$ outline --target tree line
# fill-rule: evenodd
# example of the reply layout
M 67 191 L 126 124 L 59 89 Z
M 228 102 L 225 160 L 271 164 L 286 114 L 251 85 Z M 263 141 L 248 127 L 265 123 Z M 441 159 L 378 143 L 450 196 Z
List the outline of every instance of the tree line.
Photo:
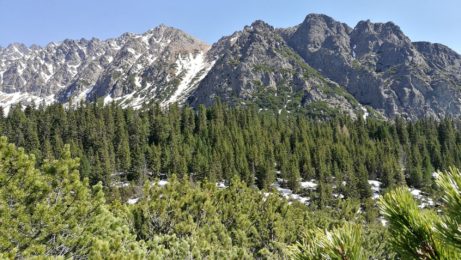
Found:
M 433 184 L 432 172 L 454 166 L 461 167 L 461 134 L 458 121 L 453 119 L 438 121 L 426 118 L 412 123 L 399 118 L 393 121 L 353 119 L 337 116 L 328 120 L 320 120 L 302 115 L 283 112 L 262 111 L 256 107 L 230 107 L 218 101 L 215 105 L 207 108 L 201 106 L 195 109 L 173 105 L 166 110 L 155 104 L 140 110 L 98 103 L 88 104 L 69 109 L 58 104 L 44 107 L 13 107 L 7 116 L 0 116 L 0 134 L 5 136 L 13 143 L 35 156 L 37 164 L 57 158 L 62 154 L 65 144 L 69 144 L 72 157 L 80 158 L 80 178 L 88 178 L 93 185 L 101 181 L 106 189 L 111 188 L 115 176 L 119 176 L 122 180 L 140 184 L 149 179 L 187 176 L 193 180 L 229 181 L 236 176 L 249 186 L 255 185 L 261 189 L 269 189 L 278 177 L 284 179 L 287 187 L 295 191 L 299 191 L 300 180 L 315 179 L 318 183 L 318 206 L 329 205 L 333 186 L 347 198 L 366 200 L 372 195 L 368 180 L 381 180 L 384 189 L 404 184 L 430 191 Z

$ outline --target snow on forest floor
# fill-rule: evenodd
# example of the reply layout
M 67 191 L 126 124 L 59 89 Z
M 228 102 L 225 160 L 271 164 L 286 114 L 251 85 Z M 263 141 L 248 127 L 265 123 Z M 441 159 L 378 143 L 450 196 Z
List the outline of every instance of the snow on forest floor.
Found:
M 128 204 L 132 205 L 137 203 L 138 202 L 140 198 L 138 197 L 134 198 L 132 198 L 127 200 L 127 204 Z
M 373 193 L 372 198 L 376 200 L 377 199 L 380 197 L 381 191 L 381 187 L 382 183 L 380 181 L 374 180 L 368 180 L 368 182 Z
M 434 200 L 426 193 L 418 189 L 409 187 L 408 190 L 418 202 L 420 208 L 424 208 L 431 207 L 435 206 Z M 368 181 L 371 187 L 371 189 L 373 193 L 372 198 L 376 201 L 380 196 L 384 195 L 382 193 L 382 187 L 381 189 L 382 184 L 380 181 L 374 180 L 370 180 Z
M 314 178 L 308 181 L 300 181 L 300 193 L 295 193 L 290 189 L 286 187 L 287 181 L 281 178 L 277 178 L 277 181 L 271 185 L 280 195 L 291 203 L 294 200 L 306 205 L 310 205 L 311 197 L 304 195 L 308 192 L 315 192 L 318 186 L 317 182 Z M 435 205 L 434 200 L 421 190 L 413 188 L 407 188 L 418 202 L 420 208 L 434 207 Z M 375 180 L 368 180 L 368 182 L 372 191 L 372 200 L 378 200 L 383 195 L 382 182 Z M 130 182 L 120 182 L 114 182 L 113 186 L 120 188 L 130 187 Z M 161 180 L 150 183 L 153 185 L 156 184 L 162 187 L 168 184 L 168 180 Z M 228 187 L 227 183 L 224 181 L 220 181 L 215 184 L 220 189 L 224 189 Z M 127 200 L 127 204 L 133 205 L 139 201 L 140 197 L 134 197 Z M 344 195 L 340 193 L 333 193 L 333 197 L 336 199 L 344 199 Z M 384 226 L 388 222 L 380 215 L 379 220 Z M 265 197 L 269 196 L 271 192 L 264 192 Z M 342 185 L 348 185 L 344 181 Z
M 160 181 L 155 181 L 151 182 L 151 186 L 156 185 L 163 187 L 168 184 L 168 181 L 166 180 L 158 180 Z M 136 204 L 139 201 L 140 197 L 132 197 L 134 198 L 129 198 L 126 203 L 130 205 Z M 116 182 L 114 186 L 119 188 L 122 187 L 129 187 L 131 183 L 127 182 Z
M 304 204 L 309 205 L 311 198 L 294 193 L 291 189 L 285 188 L 286 180 L 278 178 L 276 183 L 272 185 L 283 197 L 289 200 L 296 200 Z M 410 192 L 417 201 L 420 208 L 435 207 L 435 202 L 429 195 L 418 189 L 412 188 L 407 188 Z M 377 200 L 383 195 L 382 182 L 375 180 L 368 180 L 372 193 L 372 199 Z M 304 181 L 300 182 L 301 191 L 307 191 L 305 190 L 315 191 L 318 185 L 315 179 L 308 181 Z M 333 193 L 333 197 L 337 199 L 343 199 L 344 195 L 340 193 Z M 343 182 L 343 185 L 347 185 L 347 183 Z
M 283 197 L 289 200 L 293 200 L 298 201 L 306 205 L 310 204 L 311 197 L 302 196 L 301 194 L 292 193 L 294 192 L 290 189 L 281 187 L 286 183 L 286 180 L 279 178 L 277 178 L 277 182 L 272 185 Z M 300 186 L 301 190 L 316 190 L 317 186 L 317 185 L 313 179 L 309 181 L 304 181 L 300 182 Z
M 122 188 L 125 187 L 129 187 L 131 183 L 127 182 L 116 182 L 115 184 L 114 182 L 114 187 Z M 152 182 L 151 183 L 152 186 L 156 184 L 157 185 L 161 187 L 162 187 L 168 184 L 169 182 L 166 180 L 161 180 Z M 128 204 L 132 205 L 137 203 L 139 201 L 140 197 L 134 197 L 127 200 L 127 204 Z M 219 181 L 221 182 L 217 182 L 216 185 L 218 188 L 223 189 L 228 187 L 224 181 Z
M 304 197 L 298 194 L 293 193 L 293 191 L 289 189 L 285 188 L 282 188 L 279 183 L 274 183 L 273 186 L 283 197 L 289 200 L 296 200 L 304 204 L 309 205 L 310 197 Z

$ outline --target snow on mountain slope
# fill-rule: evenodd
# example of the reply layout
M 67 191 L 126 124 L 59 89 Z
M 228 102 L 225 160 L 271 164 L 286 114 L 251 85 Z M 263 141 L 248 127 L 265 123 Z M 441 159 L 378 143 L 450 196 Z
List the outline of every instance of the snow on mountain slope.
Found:
M 21 44 L 12 44 L 5 48 L 0 48 L 0 105 L 7 111 L 12 104 L 20 103 L 24 105 L 56 102 L 77 104 L 81 101 L 90 101 L 103 98 L 106 103 L 114 101 L 138 108 L 146 102 L 155 101 L 166 105 L 177 101 L 182 102 L 185 97 L 206 74 L 214 62 L 206 58 L 210 46 L 196 39 L 177 29 L 161 25 L 143 34 L 136 34 L 126 33 L 119 37 L 103 41 L 97 39 L 65 40 L 59 43 L 51 43 L 44 47 L 31 46 L 27 47 Z
M 9 113 L 11 106 L 19 103 L 32 104 L 32 103 L 38 106 L 42 104 L 47 105 L 51 104 L 55 101 L 54 96 L 42 97 L 31 95 L 27 93 L 16 92 L 14 93 L 5 93 L 0 91 L 0 105 L 3 109 L 3 112 L 5 115 Z
M 187 96 L 197 85 L 206 75 L 214 64 L 214 61 L 208 62 L 205 55 L 207 53 L 200 53 L 195 55 L 190 54 L 184 59 L 180 56 L 176 63 L 179 68 L 179 73 L 186 72 L 179 85 L 173 95 L 165 102 L 166 104 L 183 101 Z
M 62 103 L 99 100 L 113 101 L 138 108 L 147 103 L 155 102 L 165 105 L 187 101 L 190 106 L 211 105 L 218 96 L 221 101 L 236 105 L 268 98 L 268 94 L 286 93 L 286 102 L 277 108 L 281 112 L 289 107 L 310 109 L 317 108 L 321 104 L 354 118 L 383 115 L 392 118 L 398 115 L 411 120 L 424 117 L 440 119 L 447 116 L 458 118 L 461 114 L 461 55 L 443 45 L 424 42 L 413 42 L 393 23 L 374 23 L 362 21 L 352 28 L 325 15 L 311 14 L 298 26 L 278 29 L 262 21 L 257 21 L 228 37 L 224 37 L 210 46 L 177 29 L 161 25 L 142 34 L 126 33 L 116 38 L 105 40 L 92 39 L 66 40 L 43 47 L 12 44 L 5 48 L 0 48 L 0 92 L 6 94 L 21 93 L 21 101 L 25 104 L 36 97 Z M 6 95 L 3 107 L 20 100 Z M 32 97 L 25 99 L 25 92 Z M 298 101 L 292 96 L 299 96 Z

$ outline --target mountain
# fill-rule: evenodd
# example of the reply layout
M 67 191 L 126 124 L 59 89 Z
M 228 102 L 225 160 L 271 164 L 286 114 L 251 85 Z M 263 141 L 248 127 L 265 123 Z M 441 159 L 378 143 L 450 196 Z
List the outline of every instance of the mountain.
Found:
M 254 102 L 262 108 L 269 108 L 294 110 L 298 107 L 315 108 L 322 105 L 338 109 L 342 112 L 346 113 L 353 117 L 366 111 L 347 91 L 336 83 L 325 78 L 308 64 L 295 52 L 290 48 L 286 42 L 274 28 L 262 21 L 256 21 L 251 26 L 247 26 L 243 30 L 228 37 L 223 38 L 213 45 L 209 53 L 210 59 L 214 59 L 215 63 L 205 78 L 200 82 L 187 101 L 193 106 L 200 104 L 210 105 L 217 95 L 222 100 L 232 104 L 250 102 Z
M 29 48 L 20 44 L 13 44 L 4 49 L 0 49 L 0 100 L 5 107 L 18 102 L 33 102 L 38 103 L 93 101 L 99 98 L 104 98 L 106 102 L 115 100 L 127 106 L 140 107 L 144 102 L 154 101 L 166 104 L 176 101 L 181 101 L 190 90 L 206 73 L 212 64 L 205 58 L 210 46 L 176 29 L 162 25 L 140 35 L 127 33 L 117 38 L 103 41 L 97 39 L 85 40 L 66 40 L 60 43 L 50 43 L 44 48 L 33 46 Z
M 436 44 L 413 42 L 393 23 L 372 23 L 368 21 L 360 21 L 354 29 L 325 15 L 310 14 L 306 17 L 305 21 L 294 29 L 284 30 L 283 35 L 290 46 L 311 66 L 319 71 L 325 76 L 344 86 L 362 104 L 369 105 L 390 117 L 400 115 L 412 119 L 428 116 L 438 118 L 448 116 L 459 116 L 461 112 L 461 58 L 459 54 L 440 44 Z
M 0 50 L 0 103 L 6 108 L 15 103 L 74 103 L 104 99 L 105 103 L 114 101 L 123 105 L 138 108 L 149 102 L 157 102 L 165 106 L 174 102 L 185 103 L 195 106 L 202 104 L 209 105 L 217 98 L 234 105 L 256 104 L 263 109 L 295 110 L 299 109 L 314 110 L 335 110 L 355 117 L 361 114 L 381 114 L 390 118 L 400 116 L 410 119 L 425 117 L 441 118 L 461 115 L 461 56 L 446 46 L 423 42 L 413 42 L 393 23 L 373 23 L 369 21 L 362 21 L 352 28 L 325 15 L 309 14 L 302 23 L 294 27 L 277 29 L 262 21 L 258 21 L 229 36 L 224 37 L 211 46 L 177 29 L 162 25 L 143 34 L 126 33 L 119 37 L 103 41 L 98 39 L 66 40 L 60 43 L 51 43 L 45 47 L 14 44 Z

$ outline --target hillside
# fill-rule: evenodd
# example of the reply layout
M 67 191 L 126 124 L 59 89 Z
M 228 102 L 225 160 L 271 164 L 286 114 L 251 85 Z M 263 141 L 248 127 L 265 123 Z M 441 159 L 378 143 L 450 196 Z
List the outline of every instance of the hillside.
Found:
M 103 100 L 107 103 L 114 101 L 128 107 L 139 108 L 148 103 L 157 102 L 164 106 L 176 102 L 196 107 L 200 104 L 210 105 L 219 97 L 222 101 L 235 105 L 257 104 L 260 108 L 289 111 L 318 109 L 335 111 L 347 114 L 354 118 L 367 113 L 378 114 L 391 118 L 398 116 L 412 120 L 425 117 L 440 119 L 448 116 L 457 118 L 461 113 L 461 56 L 446 46 L 424 42 L 413 42 L 393 23 L 373 23 L 369 21 L 361 21 L 353 28 L 324 15 L 310 14 L 301 24 L 288 28 L 275 28 L 262 21 L 257 21 L 241 30 L 223 38 L 210 46 L 180 30 L 162 25 L 142 34 L 127 33 L 117 38 L 106 40 L 66 40 L 43 47 L 12 44 L 5 48 L 0 48 L 0 99 L 2 107 L 7 111 L 12 104 L 50 104 L 55 102 L 74 105 L 80 102 Z

